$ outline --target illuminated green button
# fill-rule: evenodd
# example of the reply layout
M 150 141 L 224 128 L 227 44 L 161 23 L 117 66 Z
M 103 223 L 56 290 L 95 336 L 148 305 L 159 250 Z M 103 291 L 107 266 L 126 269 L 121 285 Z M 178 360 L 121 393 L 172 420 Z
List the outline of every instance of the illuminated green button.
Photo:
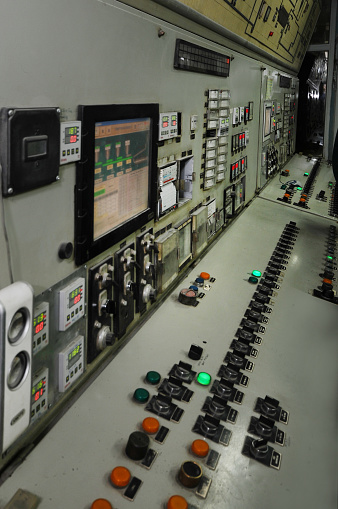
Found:
M 309 174 L 310 173 L 306 172 L 305 171 L 304 176 L 309 176 Z
M 136 389 L 133 395 L 133 398 L 139 403 L 146 403 L 149 399 L 150 394 L 149 393 L 146 389 L 142 388 L 137 388 L 139 389 Z
M 333 259 L 333 257 L 331 256 L 327 256 L 327 260 L 328 260 L 332 261 Z
M 258 282 L 258 278 L 254 276 L 250 276 L 248 280 L 249 282 L 253 284 L 257 284 Z
M 257 277 L 261 277 L 262 273 L 258 270 L 253 270 L 252 273 L 253 276 Z
M 161 377 L 160 373 L 159 373 L 155 371 L 149 371 L 146 376 L 146 381 L 149 383 L 153 385 L 157 385 L 160 381 Z
M 208 373 L 204 372 L 200 372 L 197 376 L 197 382 L 202 385 L 206 386 L 210 384 L 211 382 L 211 377 Z
M 302 189 L 303 188 L 299 186 L 298 185 L 297 190 L 301 191 Z

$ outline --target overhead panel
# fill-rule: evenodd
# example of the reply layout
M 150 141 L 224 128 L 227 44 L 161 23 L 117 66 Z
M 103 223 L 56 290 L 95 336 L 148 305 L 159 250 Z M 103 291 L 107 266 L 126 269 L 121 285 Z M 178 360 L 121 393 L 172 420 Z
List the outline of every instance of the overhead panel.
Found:
M 277 0 L 211 0 L 207 2 L 200 0 L 170 1 L 171 8 L 183 13 L 185 17 L 191 17 L 203 24 L 203 18 L 194 15 L 194 10 L 197 15 L 203 15 L 206 25 L 210 21 L 215 23 L 214 29 L 219 32 L 223 28 L 249 42 L 271 57 L 295 71 L 299 70 L 301 64 L 309 43 L 321 9 L 321 0 L 287 0 L 281 1 Z M 188 6 L 189 10 L 184 9 L 181 4 Z M 162 4 L 164 0 L 155 0 Z

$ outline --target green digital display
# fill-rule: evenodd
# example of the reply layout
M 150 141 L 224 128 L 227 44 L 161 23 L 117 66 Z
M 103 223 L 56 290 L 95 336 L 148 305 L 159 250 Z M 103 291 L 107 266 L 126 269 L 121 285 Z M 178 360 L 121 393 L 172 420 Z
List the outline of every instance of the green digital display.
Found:
M 78 361 L 81 356 L 81 346 L 79 343 L 68 355 L 68 369 L 69 369 Z
M 69 293 L 68 300 L 69 298 L 69 308 L 70 308 L 79 303 L 82 297 L 83 288 L 81 284 L 80 286 L 75 289 Z

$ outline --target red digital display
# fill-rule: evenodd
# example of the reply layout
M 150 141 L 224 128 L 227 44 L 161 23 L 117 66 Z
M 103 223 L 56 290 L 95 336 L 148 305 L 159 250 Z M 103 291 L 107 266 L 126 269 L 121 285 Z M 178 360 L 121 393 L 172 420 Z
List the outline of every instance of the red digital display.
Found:
M 43 394 L 44 392 L 44 388 L 41 389 L 35 393 L 34 398 L 35 403 L 37 401 L 38 401 Z
M 35 330 L 35 334 L 37 334 L 43 330 L 44 326 L 44 322 L 40 322 L 37 326 L 36 324 Z

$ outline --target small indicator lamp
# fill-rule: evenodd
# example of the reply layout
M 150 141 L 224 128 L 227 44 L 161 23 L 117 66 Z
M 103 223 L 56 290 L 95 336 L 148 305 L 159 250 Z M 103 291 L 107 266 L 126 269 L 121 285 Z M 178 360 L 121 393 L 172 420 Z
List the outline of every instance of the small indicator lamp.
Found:
M 301 191 L 302 189 L 303 188 L 299 186 L 298 185 L 297 190 Z
M 261 277 L 262 273 L 258 270 L 253 270 L 252 273 L 253 276 L 257 277 Z
M 206 386 L 210 384 L 211 382 L 211 378 L 210 374 L 209 374 L 205 372 L 200 372 L 197 376 L 197 382 L 202 385 Z
M 332 261 L 333 259 L 333 257 L 328 255 L 327 258 L 327 260 Z
M 258 282 L 258 278 L 254 276 L 250 276 L 248 280 L 249 282 L 253 284 L 257 284 Z
M 309 176 L 309 174 L 310 173 L 306 172 L 305 171 L 304 176 Z

